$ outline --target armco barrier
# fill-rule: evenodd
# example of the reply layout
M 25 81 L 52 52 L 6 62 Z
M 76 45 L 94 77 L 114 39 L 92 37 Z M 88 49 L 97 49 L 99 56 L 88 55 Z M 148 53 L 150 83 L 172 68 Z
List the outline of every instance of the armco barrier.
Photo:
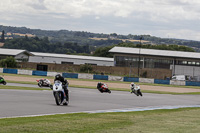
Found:
M 43 76 L 47 76 L 47 72 L 45 71 L 32 71 L 32 75 Z
M 24 70 L 18 69 L 18 74 L 27 75 L 32 75 L 32 70 Z
M 187 81 L 186 82 L 186 86 L 200 86 L 200 82 Z
M 124 80 L 122 81 L 129 82 L 139 82 L 139 78 L 131 77 L 124 77 Z
M 154 79 L 143 78 L 139 78 L 139 82 L 144 83 L 154 83 Z
M 93 79 L 100 80 L 108 80 L 108 76 L 106 75 L 93 75 Z
M 164 80 L 158 79 L 154 79 L 154 83 L 157 84 L 168 84 L 169 85 L 170 84 L 170 80 Z
M 62 73 L 62 76 L 65 78 L 78 78 L 78 74 L 76 73 Z
M 3 70 L 3 74 L 4 73 L 17 74 L 18 74 L 18 70 L 16 69 L 10 69 L 4 68 Z
M 186 84 L 186 82 L 184 81 L 171 80 L 170 81 L 170 85 L 178 85 L 185 86 Z
M 0 73 L 3 73 L 3 68 L 0 68 Z
M 53 77 L 59 73 L 55 72 L 47 72 L 47 76 L 53 76 Z
M 117 76 L 108 76 L 108 80 L 111 81 L 123 81 L 123 77 Z
M 91 74 L 78 74 L 78 79 L 93 79 L 93 75 Z

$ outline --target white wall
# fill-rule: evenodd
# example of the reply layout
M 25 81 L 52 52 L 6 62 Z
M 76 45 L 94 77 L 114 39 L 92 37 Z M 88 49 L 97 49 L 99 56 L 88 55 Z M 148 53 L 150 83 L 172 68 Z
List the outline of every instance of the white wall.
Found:
M 175 75 L 189 75 L 193 77 L 194 76 L 200 76 L 200 67 L 194 66 L 187 66 L 175 65 Z

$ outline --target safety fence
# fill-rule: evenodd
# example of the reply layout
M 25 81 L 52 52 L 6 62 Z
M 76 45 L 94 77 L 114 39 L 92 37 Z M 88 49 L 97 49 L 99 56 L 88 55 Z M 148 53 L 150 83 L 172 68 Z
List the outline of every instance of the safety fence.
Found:
M 154 79 L 142 78 L 130 77 L 112 76 L 108 75 L 86 74 L 80 73 L 82 74 L 76 73 L 61 73 L 63 77 L 67 78 L 84 79 L 102 80 L 116 81 L 129 82 L 140 82 L 144 83 L 161 84 L 174 85 L 191 86 L 200 86 L 200 82 L 186 81 L 180 81 L 170 80 Z M 40 71 L 31 70 L 13 69 L 4 68 L 0 68 L 0 73 L 18 74 L 27 75 L 45 76 L 54 76 L 59 73 L 56 72 Z

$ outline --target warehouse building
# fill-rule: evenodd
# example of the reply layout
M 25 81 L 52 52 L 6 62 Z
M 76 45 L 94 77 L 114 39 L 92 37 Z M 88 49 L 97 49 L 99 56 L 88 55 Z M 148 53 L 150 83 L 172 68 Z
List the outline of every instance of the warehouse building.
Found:
M 29 57 L 29 62 L 42 63 L 46 63 L 63 64 L 72 64 L 76 65 L 87 64 L 101 66 L 114 66 L 114 59 L 112 58 L 97 57 L 91 56 L 87 56 L 71 55 L 61 54 L 45 53 L 31 52 L 34 56 Z
M 15 61 L 21 62 L 25 62 L 29 60 L 29 57 L 33 55 L 33 53 L 32 55 L 29 51 L 17 49 L 10 49 L 0 48 L 0 61 L 2 59 L 6 59 L 4 58 L 11 56 L 15 58 L 17 60 Z
M 172 75 L 187 75 L 193 77 L 199 77 L 200 75 L 200 53 L 194 52 L 184 52 L 176 51 L 162 50 L 148 49 L 138 48 L 118 47 L 114 47 L 108 52 L 114 53 L 114 66 L 125 67 L 131 67 L 144 68 L 148 68 L 155 69 L 153 68 L 166 69 L 170 69 L 172 73 Z

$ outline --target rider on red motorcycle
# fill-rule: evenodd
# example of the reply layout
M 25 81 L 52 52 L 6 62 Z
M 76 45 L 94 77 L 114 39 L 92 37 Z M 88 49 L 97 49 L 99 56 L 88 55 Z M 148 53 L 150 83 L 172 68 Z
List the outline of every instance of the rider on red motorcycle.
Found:
M 98 81 L 97 87 L 101 92 L 103 88 L 102 87 L 103 83 L 99 82 Z

